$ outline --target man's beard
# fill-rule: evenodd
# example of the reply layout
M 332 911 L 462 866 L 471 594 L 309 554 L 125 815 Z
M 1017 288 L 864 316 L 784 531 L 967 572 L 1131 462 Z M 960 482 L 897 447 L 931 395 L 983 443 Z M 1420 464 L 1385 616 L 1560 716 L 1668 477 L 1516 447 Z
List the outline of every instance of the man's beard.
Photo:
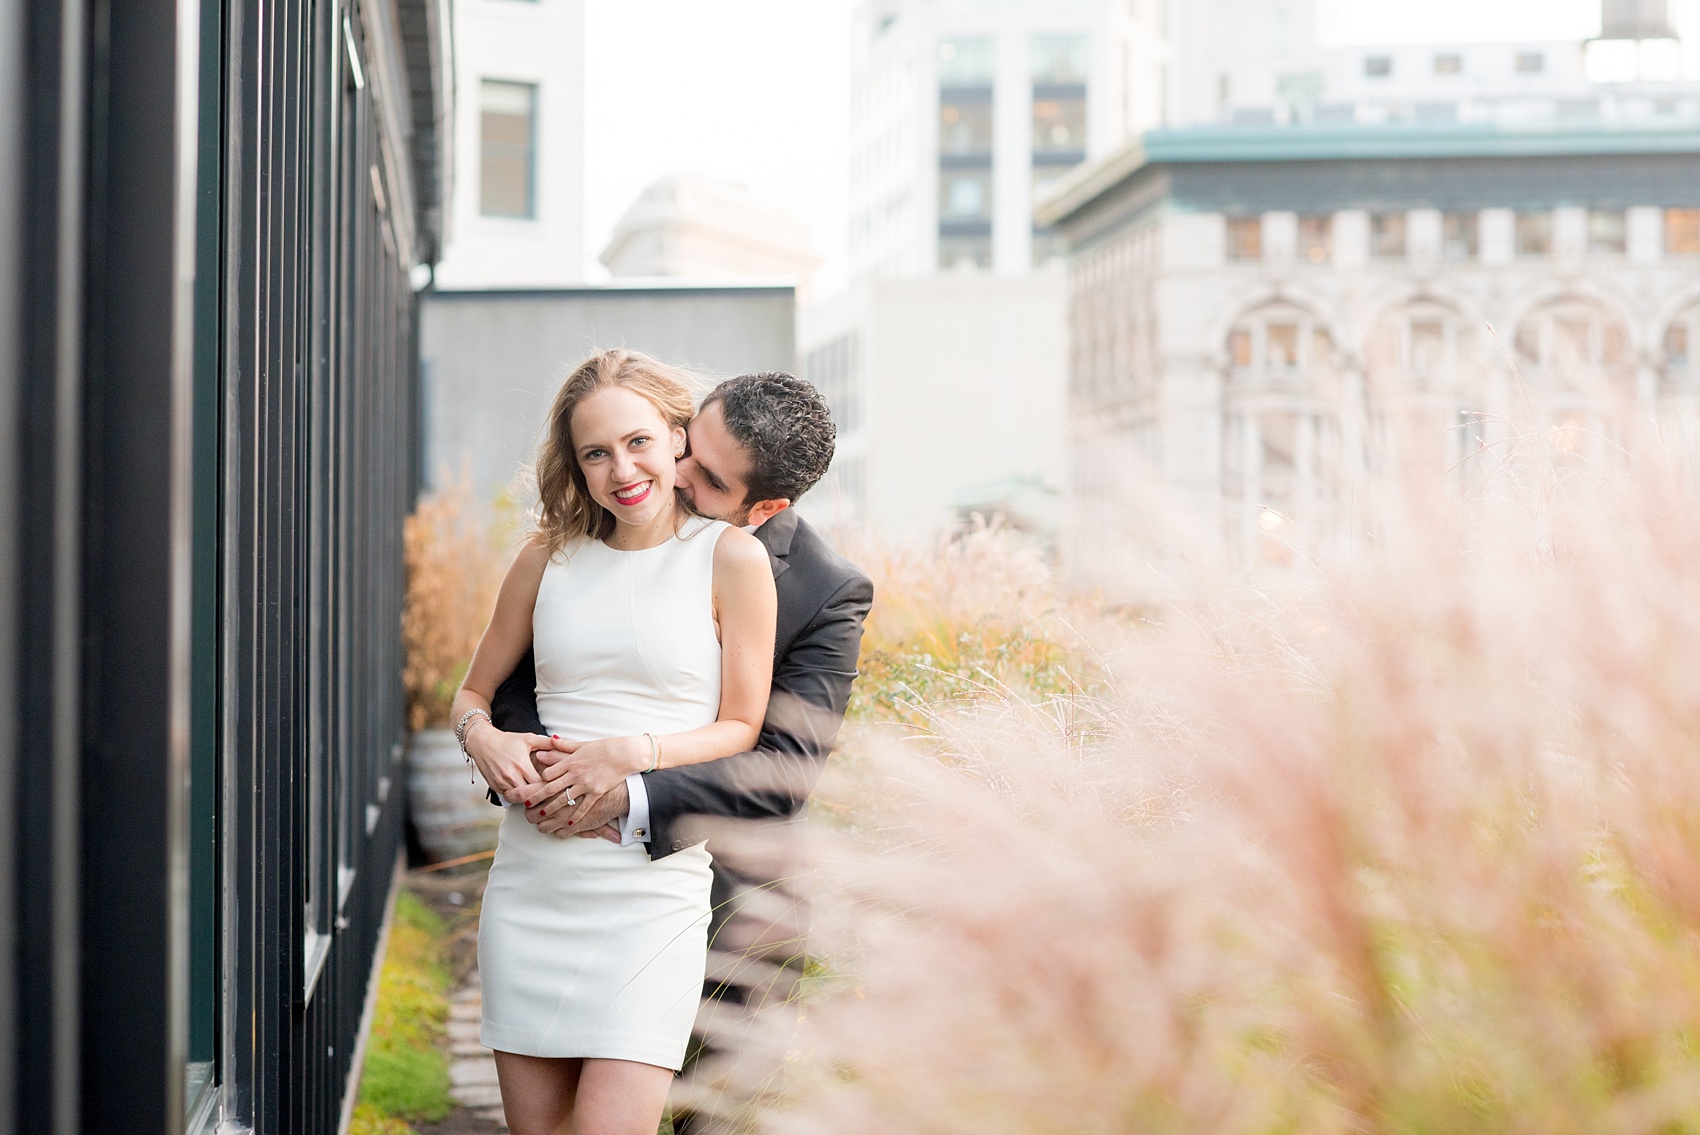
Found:
M 721 521 L 736 527 L 748 527 L 750 506 L 741 504 L 731 513 L 723 515 L 716 515 L 705 511 L 697 505 L 694 495 L 679 489 L 679 495 L 686 505 L 694 512 L 711 520 Z

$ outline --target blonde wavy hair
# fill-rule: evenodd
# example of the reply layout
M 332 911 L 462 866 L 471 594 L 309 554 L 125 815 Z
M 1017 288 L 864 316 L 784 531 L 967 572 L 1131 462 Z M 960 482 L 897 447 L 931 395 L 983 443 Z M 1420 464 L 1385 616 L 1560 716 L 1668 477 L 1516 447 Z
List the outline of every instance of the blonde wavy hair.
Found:
M 640 352 L 615 349 L 596 352 L 573 369 L 555 396 L 549 412 L 548 431 L 540 447 L 535 465 L 538 495 L 536 534 L 547 546 L 552 556 L 578 538 L 604 539 L 614 530 L 615 518 L 590 495 L 570 434 L 572 414 L 585 399 L 601 390 L 620 386 L 644 397 L 657 409 L 669 429 L 682 428 L 693 418 L 693 380 L 687 372 L 664 364 Z

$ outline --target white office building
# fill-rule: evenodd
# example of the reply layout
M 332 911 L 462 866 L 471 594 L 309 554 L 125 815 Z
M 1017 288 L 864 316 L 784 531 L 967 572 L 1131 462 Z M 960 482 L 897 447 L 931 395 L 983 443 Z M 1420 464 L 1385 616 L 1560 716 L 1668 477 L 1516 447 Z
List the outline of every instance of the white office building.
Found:
M 1160 37 L 1162 0 L 1005 0 L 968 5 L 937 0 L 868 0 L 854 14 L 850 197 L 851 276 L 910 277 L 946 270 L 991 270 L 1003 276 L 1020 276 L 1055 253 L 1049 234 L 1032 229 L 1032 204 L 1048 185 L 1080 162 L 1112 152 L 1128 136 L 1161 123 L 1164 46 Z
M 804 374 L 828 395 L 840 424 L 840 454 L 826 482 L 806 502 L 823 521 L 868 526 L 889 537 L 923 539 L 975 512 L 995 513 L 1045 532 L 1053 529 L 1062 482 L 1067 346 L 1063 316 L 1067 286 L 1055 236 L 1032 223 L 1034 203 L 1054 181 L 1162 121 L 1164 45 L 1161 36 L 1163 0 L 869 0 L 854 11 L 850 181 L 850 284 L 842 294 L 799 314 L 799 354 Z
M 438 285 L 446 288 L 557 287 L 578 282 L 583 277 L 584 0 L 457 0 L 453 6 L 456 99 L 453 138 L 453 192 L 448 211 L 445 253 L 435 272 Z

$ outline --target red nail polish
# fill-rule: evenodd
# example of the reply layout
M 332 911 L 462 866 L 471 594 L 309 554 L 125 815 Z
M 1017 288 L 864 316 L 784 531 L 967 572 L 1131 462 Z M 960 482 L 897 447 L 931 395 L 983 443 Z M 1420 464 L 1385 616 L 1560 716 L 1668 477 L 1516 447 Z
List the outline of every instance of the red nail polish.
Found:
M 554 734 L 556 735 L 552 735 L 552 739 L 556 739 L 557 741 L 559 738 L 559 734 Z
M 567 821 L 568 826 L 572 826 L 574 822 L 575 821 L 568 820 L 570 821 Z
M 528 800 L 524 803 L 528 808 L 532 806 L 532 801 Z

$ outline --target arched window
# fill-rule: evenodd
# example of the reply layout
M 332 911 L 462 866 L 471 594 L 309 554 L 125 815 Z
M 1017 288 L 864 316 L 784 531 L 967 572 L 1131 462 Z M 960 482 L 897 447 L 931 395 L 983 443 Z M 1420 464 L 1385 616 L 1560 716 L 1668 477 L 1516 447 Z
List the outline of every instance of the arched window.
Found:
M 1431 299 L 1415 299 L 1387 312 L 1375 321 L 1365 344 L 1365 374 L 1372 417 L 1369 459 L 1380 470 L 1422 477 L 1463 470 L 1484 442 L 1488 371 L 1482 362 L 1482 336 L 1472 321 L 1448 305 Z
M 1700 302 L 1696 302 L 1677 315 L 1666 327 L 1662 336 L 1659 371 L 1658 415 L 1667 446 L 1684 455 L 1700 452 Z
M 1583 297 L 1566 297 L 1546 303 L 1528 314 L 1517 328 L 1515 342 L 1522 383 L 1530 405 L 1521 409 L 1534 414 L 1534 426 L 1546 434 L 1560 460 L 1598 461 L 1619 448 L 1622 422 L 1631 406 L 1634 393 L 1634 372 L 1625 329 L 1600 303 Z
M 1700 302 L 1691 305 L 1668 324 L 1663 335 L 1660 374 L 1660 393 L 1662 398 L 1683 397 L 1692 398 L 1700 394 Z
M 1228 365 L 1224 384 L 1222 488 L 1228 507 L 1230 540 L 1246 559 L 1276 563 L 1290 562 L 1293 547 L 1326 539 L 1333 528 L 1340 471 L 1340 382 L 1333 341 L 1325 326 L 1304 308 L 1278 301 L 1248 312 L 1231 328 L 1227 342 Z

